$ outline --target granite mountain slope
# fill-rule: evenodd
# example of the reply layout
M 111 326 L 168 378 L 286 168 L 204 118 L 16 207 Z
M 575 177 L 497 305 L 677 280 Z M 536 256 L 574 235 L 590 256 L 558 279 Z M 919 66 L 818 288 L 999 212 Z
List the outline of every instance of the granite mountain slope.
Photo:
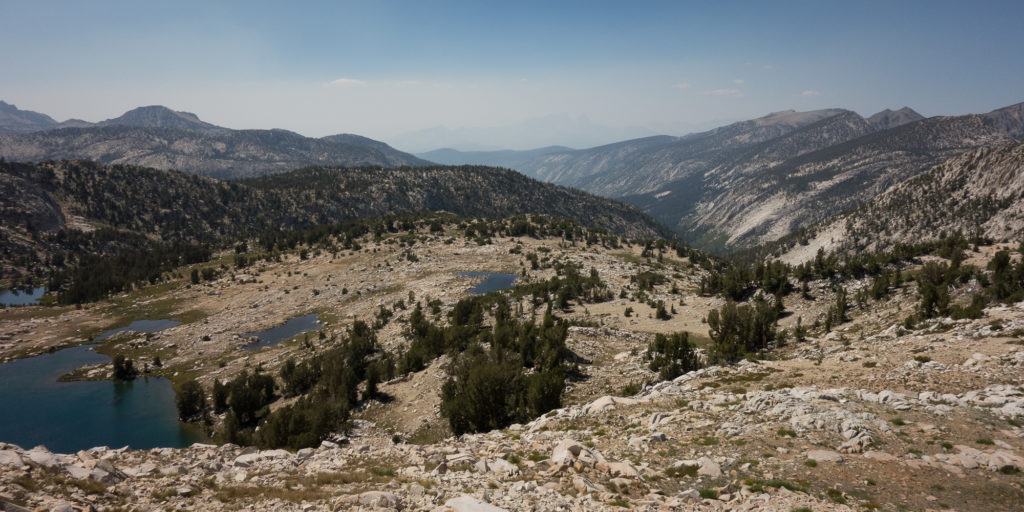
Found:
M 776 249 L 786 260 L 797 262 L 812 259 L 819 249 L 829 252 L 849 253 L 892 249 L 895 245 L 935 240 L 958 231 L 966 235 L 978 234 L 999 241 L 1019 240 L 1024 234 L 1024 144 L 1009 143 L 990 147 L 975 148 L 948 160 L 911 179 L 894 186 L 877 197 L 854 210 L 828 219 L 782 241 Z
M 633 203 L 702 249 L 726 252 L 771 242 L 820 220 L 855 207 L 900 182 L 968 149 L 1010 141 L 1024 133 L 1024 103 L 985 114 L 924 119 L 910 108 L 880 112 L 868 118 L 846 110 L 827 110 L 801 113 L 785 112 L 685 137 L 653 137 L 573 152 L 548 155 L 528 162 L 522 169 L 549 181 L 566 184 Z
M 660 185 L 692 174 L 728 157 L 731 150 L 743 148 L 784 135 L 796 129 L 845 112 L 839 108 L 807 112 L 781 111 L 758 119 L 736 123 L 705 132 L 680 137 L 658 136 L 631 140 L 589 149 L 547 155 L 523 164 L 518 170 L 546 181 L 577 187 L 606 196 L 617 197 L 653 191 Z
M 924 117 L 909 107 L 904 107 L 895 111 L 886 109 L 871 116 L 866 120 L 876 129 L 888 129 L 924 119 Z
M 654 193 L 627 199 L 703 247 L 724 250 L 749 247 L 772 241 L 828 217 L 856 207 L 894 185 L 917 175 L 943 160 L 975 147 L 990 145 L 1011 140 L 1006 133 L 982 115 L 944 118 L 932 118 L 891 129 L 875 132 L 776 162 L 762 161 L 765 165 L 752 167 L 749 172 L 739 174 L 733 166 L 720 166 L 690 180 L 673 183 Z M 687 202 L 672 197 L 672 192 L 700 190 L 700 195 Z

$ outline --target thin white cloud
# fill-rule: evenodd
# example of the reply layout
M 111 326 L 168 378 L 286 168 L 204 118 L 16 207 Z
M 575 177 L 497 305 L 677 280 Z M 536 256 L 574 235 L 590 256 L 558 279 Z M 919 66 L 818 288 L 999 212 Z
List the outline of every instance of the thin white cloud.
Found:
M 394 80 L 374 82 L 375 85 L 380 85 L 385 87 L 402 88 L 423 88 L 446 89 L 453 87 L 453 85 L 445 82 L 426 81 L 417 79 L 405 79 L 401 80 Z
M 690 87 L 690 84 L 686 82 L 679 82 L 672 85 L 671 86 L 672 88 L 681 89 L 686 89 Z
M 772 70 L 776 69 L 774 65 L 768 64 L 766 64 L 762 67 L 766 70 Z
M 366 83 L 365 81 L 351 78 L 339 78 L 330 82 L 329 81 L 329 85 L 336 86 L 365 85 Z
M 391 80 L 381 81 L 376 81 L 372 82 L 353 78 L 340 78 L 327 83 L 331 86 L 362 86 L 372 84 L 384 87 L 395 87 L 399 88 L 416 87 L 423 87 L 446 88 L 450 85 L 440 82 L 433 82 L 414 79 Z
M 716 89 L 707 92 L 707 94 L 715 96 L 740 97 L 742 97 L 742 92 L 737 89 Z
M 819 96 L 822 94 L 818 91 L 814 90 L 806 90 L 801 93 L 801 95 L 807 97 Z
M 736 79 L 732 81 L 734 84 L 741 85 L 745 83 L 745 80 L 741 79 Z

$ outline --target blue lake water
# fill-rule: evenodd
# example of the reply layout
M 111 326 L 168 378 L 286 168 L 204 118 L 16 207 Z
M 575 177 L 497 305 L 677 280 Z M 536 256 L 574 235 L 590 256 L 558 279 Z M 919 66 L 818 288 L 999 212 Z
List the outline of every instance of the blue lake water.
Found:
M 47 290 L 46 286 L 25 290 L 6 290 L 0 291 L 0 304 L 7 306 L 14 306 L 33 305 L 38 304 L 40 300 Z
M 507 289 L 512 287 L 519 276 L 515 274 L 480 272 L 460 272 L 459 275 L 465 277 L 484 277 L 484 280 L 471 289 L 469 293 L 478 294 L 484 294 Z
M 317 313 L 293 318 L 282 325 L 258 332 L 242 334 L 244 338 L 256 337 L 260 340 L 246 345 L 242 347 L 247 350 L 252 350 L 264 347 L 276 345 L 282 341 L 293 337 L 303 333 L 319 329 L 318 317 Z
M 185 429 L 178 421 L 172 385 L 168 379 L 156 377 L 141 377 L 131 382 L 94 381 L 58 382 L 58 378 L 81 366 L 109 361 L 108 357 L 90 350 L 86 345 L 0 364 L 0 441 L 16 444 L 26 449 L 41 444 L 55 452 L 68 453 L 97 446 L 119 447 L 127 445 L 138 450 L 159 447 L 184 447 L 200 440 L 195 432 Z
M 158 319 L 156 320 L 137 320 L 132 322 L 128 325 L 107 331 L 98 336 L 96 340 L 104 340 L 118 333 L 126 331 L 131 331 L 141 333 L 151 333 L 161 331 L 181 324 L 181 322 L 165 319 Z

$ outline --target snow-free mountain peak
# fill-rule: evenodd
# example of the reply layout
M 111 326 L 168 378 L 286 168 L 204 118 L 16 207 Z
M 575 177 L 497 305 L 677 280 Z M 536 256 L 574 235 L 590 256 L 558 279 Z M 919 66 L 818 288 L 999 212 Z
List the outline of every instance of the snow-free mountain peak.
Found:
M 52 128 L 57 125 L 57 121 L 47 115 L 27 110 L 22 110 L 13 105 L 0 100 L 0 133 L 25 133 L 39 130 Z
M 897 110 L 886 109 L 871 116 L 867 119 L 873 128 L 877 130 L 882 130 L 892 128 L 920 120 L 925 118 L 921 114 L 908 107 L 905 106 Z
M 146 128 L 174 128 L 192 131 L 211 133 L 222 133 L 228 129 L 201 121 L 194 113 L 175 111 L 164 106 L 154 105 L 135 108 L 116 118 L 109 119 L 96 124 L 100 126 L 126 126 Z

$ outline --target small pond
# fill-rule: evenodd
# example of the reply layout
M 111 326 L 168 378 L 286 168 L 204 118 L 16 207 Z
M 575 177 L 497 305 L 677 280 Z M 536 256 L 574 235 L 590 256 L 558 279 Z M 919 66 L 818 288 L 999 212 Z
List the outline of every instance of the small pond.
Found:
M 54 452 L 69 453 L 97 446 L 121 447 L 127 445 L 139 450 L 160 447 L 184 447 L 200 440 L 198 436 L 178 422 L 174 391 L 168 379 L 156 377 L 141 377 L 131 382 L 91 381 L 59 382 L 60 377 L 81 366 L 108 362 L 109 358 L 92 350 L 87 346 L 80 346 L 51 353 L 0 364 L 0 441 L 13 443 L 27 449 L 42 444 Z
M 293 337 L 303 333 L 319 329 L 320 326 L 317 313 L 293 318 L 281 325 L 263 331 L 251 333 L 246 333 L 242 335 L 246 339 L 254 337 L 259 340 L 248 344 L 242 347 L 247 350 L 251 350 L 276 345 L 282 341 Z
M 165 319 L 159 319 L 155 320 L 137 320 L 130 323 L 129 325 L 109 330 L 99 335 L 96 340 L 104 340 L 121 332 L 130 331 L 140 333 L 152 333 L 161 331 L 181 324 L 181 322 Z
M 39 304 L 40 300 L 47 291 L 47 287 L 37 287 L 39 288 L 16 290 L 6 290 L 0 291 L 0 303 L 4 306 L 19 306 Z
M 485 277 L 482 281 L 470 290 L 470 293 L 477 294 L 484 294 L 492 292 L 504 290 L 512 287 L 519 276 L 515 274 L 480 272 L 459 272 L 458 275 L 465 277 Z

